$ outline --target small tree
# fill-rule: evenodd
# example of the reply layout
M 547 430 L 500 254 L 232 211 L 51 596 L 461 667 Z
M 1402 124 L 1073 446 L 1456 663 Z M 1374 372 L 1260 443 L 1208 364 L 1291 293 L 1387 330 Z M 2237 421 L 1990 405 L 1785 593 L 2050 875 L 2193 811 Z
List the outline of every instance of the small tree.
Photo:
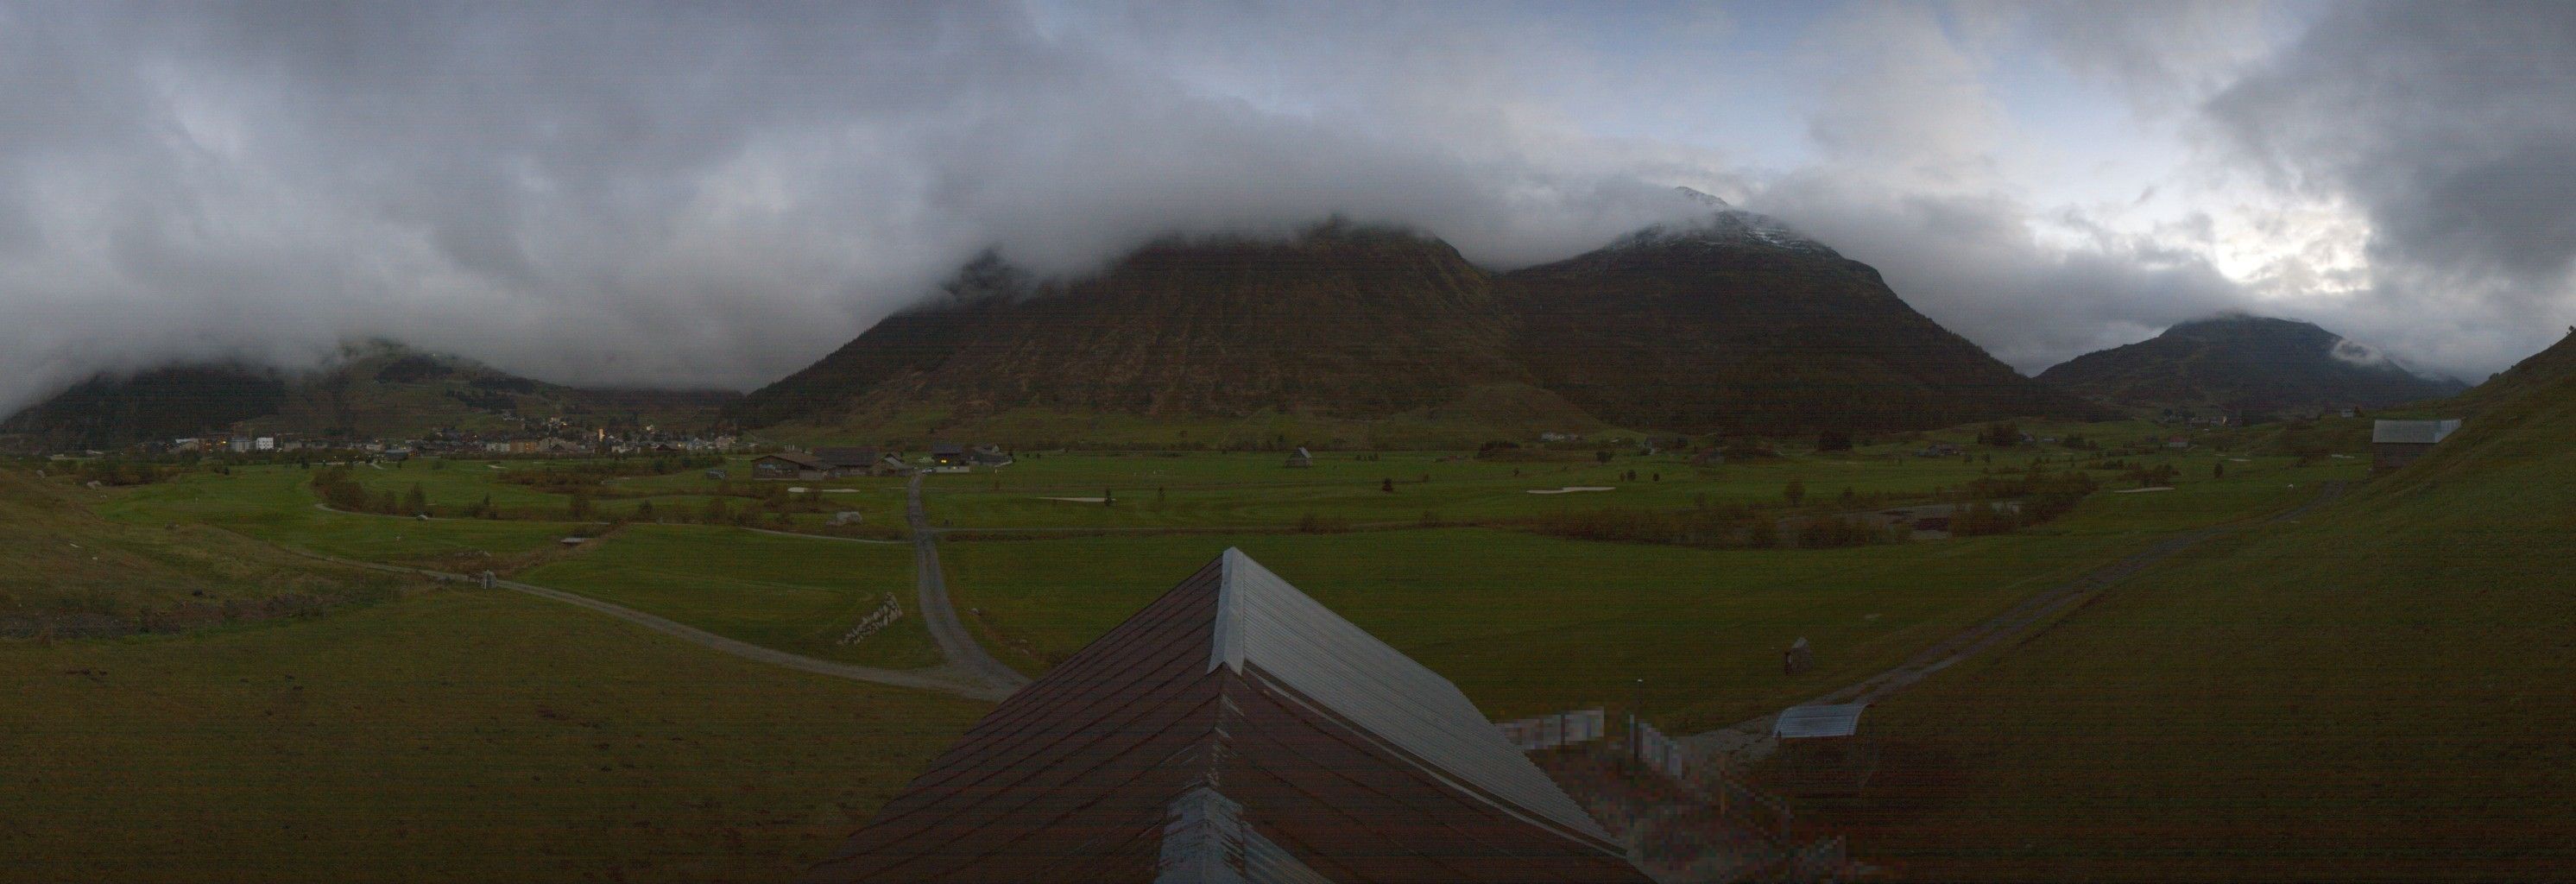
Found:
M 591 494 L 587 487 L 574 489 L 570 494 L 567 505 L 567 510 L 570 517 L 574 519 L 583 519 L 588 517 L 592 507 Z
M 1784 499 L 1792 506 L 1796 506 L 1802 503 L 1806 490 L 1802 480 L 1793 478 L 1784 488 L 1783 493 Z
M 653 504 L 649 499 L 639 503 L 634 512 L 634 519 L 641 521 L 655 521 L 655 510 Z
M 1614 456 L 1613 452 L 1607 449 L 1603 449 L 1596 452 L 1596 459 L 1598 463 L 1606 465 L 1611 462 Z
M 1849 451 L 1854 447 L 1852 438 L 1847 432 L 1836 430 L 1827 430 L 1820 433 L 1816 445 L 1816 450 L 1820 452 L 1828 452 Z
M 404 498 L 404 510 L 409 513 L 416 514 L 424 514 L 428 512 L 428 504 L 423 486 L 419 483 L 413 483 Z
M 2213 463 L 2212 474 L 2212 479 L 2224 479 L 2225 467 L 2223 462 Z
M 1395 489 L 1391 477 L 1382 479 L 1381 490 L 1383 492 L 1392 493 Z

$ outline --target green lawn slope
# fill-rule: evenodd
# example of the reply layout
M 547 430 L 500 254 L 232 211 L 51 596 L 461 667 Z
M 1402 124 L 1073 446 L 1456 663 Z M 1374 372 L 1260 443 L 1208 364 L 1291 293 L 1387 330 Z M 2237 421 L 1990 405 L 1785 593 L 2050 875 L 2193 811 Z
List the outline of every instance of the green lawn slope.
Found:
M 2213 544 L 2121 587 L 2026 644 L 1949 671 L 1869 711 L 1863 730 L 1882 742 L 1884 766 L 1864 796 L 1827 805 L 1819 823 L 1851 832 L 1854 853 L 1925 880 L 2378 880 L 2563 879 L 2576 863 L 2576 722 L 2576 562 L 2565 551 L 2576 524 L 2576 372 L 2517 375 L 2513 389 L 2485 393 L 2479 415 L 2429 456 L 2304 519 Z M 2535 360 L 2569 365 L 2567 352 Z
M 164 637 L 55 643 L 0 641 L 0 694 L 10 698 L 0 757 L 0 881 L 358 882 L 379 881 L 787 881 L 823 857 L 988 707 L 940 695 L 837 680 L 724 656 L 570 606 L 496 590 L 445 588 L 310 621 Z

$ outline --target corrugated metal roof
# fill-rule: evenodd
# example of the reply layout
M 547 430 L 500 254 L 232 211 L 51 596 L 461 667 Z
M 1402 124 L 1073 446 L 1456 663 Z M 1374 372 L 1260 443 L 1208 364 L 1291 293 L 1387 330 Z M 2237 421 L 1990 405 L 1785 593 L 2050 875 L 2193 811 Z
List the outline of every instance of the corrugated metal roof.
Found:
M 808 877 L 816 881 L 1071 882 L 1244 882 L 1248 884 L 1321 884 L 1334 881 L 1646 882 L 1612 844 L 1501 794 L 1515 779 L 1484 770 L 1474 780 L 1449 768 L 1480 756 L 1429 736 L 1380 734 L 1394 716 L 1324 682 L 1337 677 L 1304 657 L 1297 632 L 1321 633 L 1312 646 L 1357 654 L 1368 669 L 1420 667 L 1390 650 L 1379 656 L 1340 630 L 1359 631 L 1282 582 L 1255 586 L 1257 565 L 1236 554 L 1221 557 L 997 707 Z M 1500 742 L 1501 737 L 1461 695 L 1454 706 L 1434 692 L 1425 701 Z M 1446 730 L 1450 724 L 1414 722 L 1403 727 Z M 1538 783 L 1553 784 L 1514 752 Z M 1543 806 L 1572 805 L 1560 792 Z M 1418 673 L 1399 681 L 1420 688 Z
M 2374 420 L 2372 442 L 2398 444 L 2433 444 L 2441 441 L 2461 426 L 2461 421 L 2457 419 L 2439 420 Z
M 1252 664 L 1356 724 L 1483 791 L 1572 830 L 1607 840 L 1608 833 L 1490 724 L 1472 702 L 1448 680 L 1397 651 L 1299 591 L 1237 549 L 1229 549 L 1221 556 L 1224 569 L 1211 667 Z
M 1784 739 L 1844 737 L 1852 736 L 1856 731 L 1858 719 L 1868 703 L 1809 705 L 1793 707 L 1783 711 L 1775 721 L 1772 735 Z

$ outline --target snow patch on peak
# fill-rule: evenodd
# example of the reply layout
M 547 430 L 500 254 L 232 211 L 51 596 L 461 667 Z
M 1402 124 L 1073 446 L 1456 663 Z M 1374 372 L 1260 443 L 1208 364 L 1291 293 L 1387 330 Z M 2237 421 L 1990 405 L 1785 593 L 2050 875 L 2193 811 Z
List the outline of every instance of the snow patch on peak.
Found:
M 1676 188 L 1721 208 L 1717 211 L 1690 220 L 1649 226 L 1628 234 L 1612 244 L 1611 248 L 1629 248 L 1683 244 L 1731 246 L 1761 246 L 1811 254 L 1838 256 L 1830 247 L 1809 238 L 1775 218 L 1731 207 L 1719 198 L 1684 188 Z
M 1721 198 L 1686 186 L 1677 186 L 1672 189 L 1686 199 L 1699 204 L 1721 209 L 1732 208 L 1730 204 Z

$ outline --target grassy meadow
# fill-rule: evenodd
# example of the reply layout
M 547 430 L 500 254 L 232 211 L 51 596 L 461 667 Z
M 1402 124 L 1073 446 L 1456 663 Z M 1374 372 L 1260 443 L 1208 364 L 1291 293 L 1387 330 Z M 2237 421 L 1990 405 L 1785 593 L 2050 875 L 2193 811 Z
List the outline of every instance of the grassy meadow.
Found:
M 815 676 L 727 657 L 572 607 L 497 590 L 447 588 L 307 620 L 128 639 L 52 643 L 0 642 L 0 686 L 12 709 L 0 745 L 0 879 L 32 881 L 783 881 L 823 857 L 985 709 L 981 703 Z
M 733 638 L 822 659 L 890 668 L 916 668 L 939 664 L 940 657 L 918 615 L 911 544 L 819 540 L 708 526 L 634 525 L 598 542 L 600 547 L 517 573 L 513 579 L 575 592 L 686 623 Z M 898 599 L 907 615 L 854 646 L 836 644 L 842 634 L 880 604 L 888 592 Z
M 1850 833 L 1852 850 L 1914 878 L 1934 880 L 2539 880 L 2564 878 L 2576 858 L 2576 703 L 2566 674 L 2576 670 L 2576 564 L 2561 552 L 2575 525 L 2576 379 L 2562 379 L 2487 410 L 2418 465 L 2373 481 L 2340 503 L 2300 519 L 2212 544 L 2124 585 L 2025 644 L 1947 672 L 1869 711 L 1863 730 L 1880 742 L 1884 768 L 1864 795 L 1823 804 L 1816 823 Z
M 1839 549 L 1722 550 L 1582 541 L 1488 528 L 1292 533 L 1118 535 L 950 542 L 943 553 L 953 594 L 1006 661 L 1036 672 L 1104 632 L 1229 546 L 1237 546 L 1346 617 L 1460 684 L 1490 715 L 1505 717 L 1606 703 L 1626 707 L 1641 700 L 1651 717 L 1677 731 L 1722 726 L 1808 698 L 1866 676 L 2039 590 L 2146 547 L 2175 531 L 2270 513 L 2308 499 L 2321 481 L 2359 477 L 2358 460 L 2301 466 L 2290 458 L 2245 458 L 2221 479 L 2180 479 L 2169 492 L 2096 494 L 2068 517 L 2014 534 Z M 1818 668 L 1795 677 L 1780 674 L 1779 651 L 1801 636 L 1817 647 Z M 950 498 L 933 498 L 935 518 Z
M 589 517 L 572 520 L 563 490 L 502 480 L 513 471 L 570 468 L 580 461 L 425 462 L 350 471 L 369 496 L 423 490 L 434 520 L 319 508 L 310 470 L 285 465 L 199 469 L 157 484 L 100 490 L 29 479 L 0 499 L 0 536 L 43 551 L 47 569 L 77 577 L 88 554 L 198 581 L 97 604 L 134 606 L 307 585 L 364 587 L 364 601 L 312 617 L 213 626 L 173 635 L 56 642 L 0 641 L 0 671 L 32 725 L 0 732 L 0 775 L 33 786 L 0 797 L 1 878 L 155 880 L 173 869 L 224 868 L 240 880 L 780 880 L 825 853 L 985 707 L 975 703 L 788 672 L 722 656 L 565 605 L 331 566 L 285 550 L 502 576 L 599 598 L 778 650 L 897 669 L 939 661 L 917 617 L 910 544 L 779 534 L 688 518 L 716 499 L 735 507 L 805 486 L 826 511 L 859 510 L 872 528 L 902 524 L 903 479 L 754 484 L 739 457 L 718 481 L 697 467 L 591 485 Z M 1863 678 L 2038 591 L 2193 528 L 2258 518 L 2308 500 L 2324 481 L 2361 479 L 2367 459 L 2288 451 L 2265 432 L 2114 425 L 2025 425 L 2035 435 L 2079 434 L 2124 451 L 1976 447 L 1976 427 L 1871 440 L 1846 453 L 1781 443 L 1778 456 L 1698 468 L 1682 454 L 1591 443 L 1478 459 L 1471 452 L 1315 450 L 1312 468 L 1288 469 L 1278 452 L 1024 452 L 1013 466 L 924 480 L 955 603 L 1001 658 L 1033 674 L 1096 637 L 1229 546 L 1238 546 L 1338 612 L 1450 678 L 1497 719 L 1595 705 L 1637 709 L 1675 733 L 1732 724 Z M 2019 651 L 1969 677 L 1944 674 L 1871 715 L 1900 758 L 1941 758 L 1922 795 L 1820 808 L 1855 831 L 1857 856 L 1876 848 L 1920 870 L 1991 872 L 1980 833 L 2092 819 L 2061 767 L 2047 783 L 2048 745 L 2011 736 L 2019 717 L 1958 715 L 1958 703 L 2010 711 L 2104 687 L 2045 668 L 2013 670 Z M 1526 529 L 1551 513 L 1782 504 L 1787 485 L 1803 486 L 1807 512 L 1905 505 L 2040 458 L 2059 471 L 2099 457 L 2175 471 L 2169 490 L 2142 491 L 2116 470 L 2069 515 L 2007 534 L 1826 549 L 1726 549 L 1569 539 Z M 2300 542 L 2264 536 L 2198 553 L 2154 575 L 2155 597 L 2192 598 L 2204 620 L 2250 610 L 2230 569 L 2257 560 L 2285 575 L 2280 591 L 2318 592 L 2313 556 L 2373 555 L 2350 529 Z M 2145 709 L 2205 688 L 2188 656 L 2129 671 L 2157 653 L 2152 619 L 2092 640 L 2137 646 L 2062 664 L 2129 679 Z M 834 641 L 890 591 L 912 615 L 851 648 Z M 1960 834 L 1958 853 L 1889 833 L 1888 821 Z M 1817 649 L 1814 671 L 1783 676 L 1778 653 L 1801 636 Z M 2088 608 L 2030 647 L 2110 629 Z M 813 532 L 827 514 L 803 505 L 758 527 Z M 514 519 L 453 518 L 486 498 Z M 23 599 L 35 583 L 0 577 L 0 599 Z M 1932 787 L 1997 777 L 1973 798 Z M 2190 450 L 2137 447 L 2176 433 L 2193 437 Z M 1935 441 L 1966 445 L 1964 455 L 1913 457 Z M 2095 608 L 2115 611 L 2146 593 L 2126 587 Z M 2252 759 L 2193 771 L 2236 773 Z M 1570 485 L 1613 490 L 1531 495 Z M 2117 850 L 2075 839 L 2061 850 Z

